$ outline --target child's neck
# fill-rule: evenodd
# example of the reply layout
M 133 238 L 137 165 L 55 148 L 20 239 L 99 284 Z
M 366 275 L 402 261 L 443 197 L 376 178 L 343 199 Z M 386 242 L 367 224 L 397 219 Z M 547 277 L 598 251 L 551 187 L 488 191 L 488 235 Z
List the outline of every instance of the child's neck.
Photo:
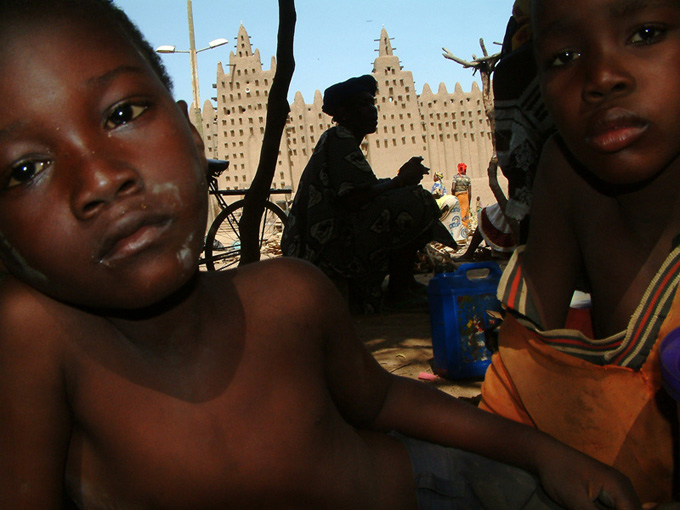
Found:
M 140 350 L 159 357 L 173 356 L 190 357 L 190 352 L 198 347 L 202 337 L 201 332 L 203 303 L 200 279 L 197 273 L 192 279 L 174 293 L 162 301 L 144 309 L 138 310 L 115 312 L 106 312 L 102 315 L 118 330 L 125 339 Z

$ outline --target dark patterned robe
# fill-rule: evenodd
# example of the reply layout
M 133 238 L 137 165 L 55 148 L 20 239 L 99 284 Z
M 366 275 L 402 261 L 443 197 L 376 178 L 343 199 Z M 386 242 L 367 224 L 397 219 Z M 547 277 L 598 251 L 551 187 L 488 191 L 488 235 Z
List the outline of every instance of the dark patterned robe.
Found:
M 424 244 L 432 239 L 433 225 L 438 222 L 440 211 L 431 194 L 419 185 L 405 187 L 385 192 L 366 204 L 353 207 L 348 199 L 352 191 L 370 187 L 378 181 L 354 137 L 349 131 L 340 125 L 326 131 L 320 139 L 301 177 L 283 237 L 282 248 L 284 255 L 297 257 L 310 261 L 332 278 L 346 279 L 350 286 L 350 293 L 366 313 L 379 310 L 381 296 L 380 287 L 388 271 L 388 256 L 390 251 L 418 240 Z

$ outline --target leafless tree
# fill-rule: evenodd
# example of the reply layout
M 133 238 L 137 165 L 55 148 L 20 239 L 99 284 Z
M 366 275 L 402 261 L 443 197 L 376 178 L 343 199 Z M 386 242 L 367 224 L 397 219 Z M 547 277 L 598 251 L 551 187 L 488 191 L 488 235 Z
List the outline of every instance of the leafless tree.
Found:
M 265 205 L 275 173 L 281 139 L 290 110 L 287 97 L 295 66 L 293 46 L 296 18 L 294 0 L 279 0 L 279 23 L 277 41 L 277 64 L 267 104 L 267 117 L 258 167 L 255 176 L 245 197 L 243 213 L 239 225 L 241 237 L 241 254 L 240 265 L 258 261 L 260 256 L 259 243 L 259 231 Z
M 447 48 L 442 48 L 444 57 L 461 65 L 465 68 L 473 68 L 473 75 L 479 70 L 482 83 L 482 92 L 483 102 L 487 118 L 488 118 L 492 135 L 493 151 L 495 155 L 495 123 L 494 108 L 491 78 L 496 65 L 500 58 L 500 52 L 489 56 L 483 39 L 480 39 L 480 44 L 483 54 L 482 58 L 477 58 L 473 53 L 471 62 L 453 55 Z
M 496 154 L 495 131 L 495 114 L 494 101 L 492 89 L 492 76 L 497 64 L 500 59 L 501 52 L 489 56 L 483 39 L 479 39 L 483 55 L 480 59 L 473 55 L 471 62 L 453 55 L 447 48 L 442 48 L 444 57 L 461 65 L 465 68 L 472 68 L 474 73 L 479 71 L 482 82 L 482 91 L 483 103 L 490 128 L 493 152 L 487 171 L 489 182 L 489 186 L 502 210 L 505 214 L 505 208 L 507 203 L 507 199 L 497 179 L 498 162 Z M 519 226 L 515 220 L 511 220 L 506 217 L 509 221 L 511 227 L 515 234 L 519 234 Z

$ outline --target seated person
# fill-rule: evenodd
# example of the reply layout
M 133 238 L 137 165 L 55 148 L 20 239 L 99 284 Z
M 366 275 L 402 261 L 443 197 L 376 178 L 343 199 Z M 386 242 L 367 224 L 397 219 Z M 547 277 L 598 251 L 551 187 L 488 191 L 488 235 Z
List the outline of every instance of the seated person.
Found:
M 435 172 L 433 179 L 433 184 L 430 191 L 434 198 L 438 199 L 447 194 L 447 190 L 443 183 L 443 173 L 439 172 Z
M 516 252 L 501 281 L 499 295 L 510 311 L 500 329 L 499 348 L 483 384 L 483 408 L 533 426 L 627 474 L 643 502 L 658 503 L 673 499 L 678 422 L 674 404 L 662 389 L 658 358 L 659 340 L 680 323 L 680 296 L 676 291 L 680 277 L 680 250 L 677 237 L 680 227 L 680 142 L 675 132 L 680 118 L 678 82 L 680 78 L 680 4 L 672 0 L 634 4 L 619 0 L 536 0 L 532 7 L 532 22 L 542 95 L 560 134 L 547 143 L 537 172 L 527 245 Z M 569 310 L 572 297 L 576 289 L 589 290 L 593 304 L 585 321 L 581 311 Z
M 461 210 L 458 200 L 455 196 L 447 194 L 447 190 L 443 183 L 443 174 L 437 171 L 434 176 L 434 182 L 430 192 L 436 200 L 437 204 L 440 209 L 440 221 L 447 229 L 458 245 L 464 244 L 467 240 L 467 230 L 462 223 Z
M 207 213 L 206 162 L 202 141 L 188 119 L 186 105 L 173 102 L 168 79 L 156 55 L 127 18 L 108 0 L 14 0 L 0 3 L 0 176 L 0 261 L 9 274 L 0 281 L 0 498 L 2 509 L 58 509 L 67 498 L 79 508 L 172 509 L 249 508 L 404 509 L 461 506 L 465 508 L 550 508 L 595 509 L 595 497 L 622 510 L 639 508 L 630 484 L 622 474 L 533 429 L 484 412 L 417 381 L 398 377 L 383 370 L 354 334 L 352 322 L 332 284 L 312 264 L 284 257 L 223 272 L 197 271 Z
M 453 248 L 457 249 L 461 246 L 464 246 L 468 238 L 468 232 L 462 221 L 461 208 L 458 200 L 454 195 L 446 194 L 436 200 L 441 212 L 440 221 L 447 229 L 458 245 Z
M 376 131 L 378 115 L 374 97 L 377 91 L 377 81 L 369 74 L 330 86 L 324 93 L 323 111 L 331 116 L 337 124 L 322 135 L 301 177 L 282 240 L 282 253 L 310 261 L 333 279 L 348 282 L 351 306 L 359 312 L 370 313 L 380 311 L 383 279 L 389 274 L 388 293 L 384 301 L 393 308 L 408 310 L 427 307 L 427 299 L 423 288 L 414 281 L 413 270 L 417 251 L 435 238 L 445 244 L 455 246 L 455 242 L 439 220 L 440 210 L 432 195 L 419 184 L 428 169 L 422 165 L 422 158 L 414 157 L 401 167 L 397 176 L 391 179 L 377 179 L 360 148 L 365 136 Z

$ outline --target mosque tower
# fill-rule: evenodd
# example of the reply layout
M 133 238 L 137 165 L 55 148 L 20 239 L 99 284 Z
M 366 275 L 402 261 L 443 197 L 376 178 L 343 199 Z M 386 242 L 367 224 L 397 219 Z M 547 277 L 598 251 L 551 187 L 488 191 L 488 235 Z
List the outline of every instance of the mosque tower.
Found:
M 469 93 L 464 92 L 459 84 L 455 84 L 454 93 L 449 93 L 442 82 L 435 94 L 425 83 L 421 95 L 417 95 L 412 73 L 403 69 L 386 29 L 382 28 L 378 41 L 378 54 L 371 71 L 378 84 L 376 103 L 379 115 L 377 132 L 366 137 L 363 146 L 368 159 L 378 177 L 393 177 L 399 167 L 412 156 L 423 156 L 425 165 L 443 173 L 448 188 L 460 162 L 467 163 L 469 176 L 486 182 L 486 169 L 492 152 L 491 135 L 482 103 L 482 94 L 475 81 Z M 253 51 L 248 33 L 241 24 L 236 41 L 236 50 L 230 53 L 227 73 L 219 63 L 215 85 L 217 108 L 206 100 L 203 113 L 207 157 L 229 159 L 231 165 L 221 178 L 220 187 L 227 189 L 244 189 L 249 187 L 257 168 L 264 132 L 268 94 L 276 68 L 276 60 L 272 56 L 269 70 L 263 70 L 258 49 Z M 317 89 L 311 104 L 306 104 L 299 91 L 295 94 L 280 148 L 280 153 L 272 186 L 276 188 L 295 188 L 321 134 L 332 125 L 330 117 L 322 112 L 322 94 Z M 429 187 L 432 176 L 426 176 L 423 185 Z M 442 59 L 442 69 L 448 64 Z
M 423 156 L 428 165 L 428 149 L 423 140 L 423 131 L 413 76 L 410 71 L 404 71 L 398 58 L 394 53 L 391 41 L 385 28 L 383 26 L 379 41 L 379 56 L 375 59 L 372 74 L 377 79 L 378 89 L 376 100 L 379 115 L 377 132 L 367 137 L 367 154 L 376 174 L 380 177 L 390 177 L 395 175 L 398 168 L 412 156 Z

